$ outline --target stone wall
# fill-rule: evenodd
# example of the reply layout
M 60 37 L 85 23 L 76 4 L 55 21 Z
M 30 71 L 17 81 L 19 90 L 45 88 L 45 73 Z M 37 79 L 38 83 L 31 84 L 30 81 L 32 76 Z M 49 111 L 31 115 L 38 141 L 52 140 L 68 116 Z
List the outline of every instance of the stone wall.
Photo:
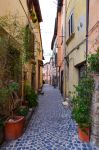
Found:
M 93 75 L 95 85 L 95 89 L 93 94 L 92 103 L 92 121 L 91 136 L 91 140 L 93 144 L 94 142 L 94 144 L 99 146 L 99 74 L 95 74 L 97 75 Z

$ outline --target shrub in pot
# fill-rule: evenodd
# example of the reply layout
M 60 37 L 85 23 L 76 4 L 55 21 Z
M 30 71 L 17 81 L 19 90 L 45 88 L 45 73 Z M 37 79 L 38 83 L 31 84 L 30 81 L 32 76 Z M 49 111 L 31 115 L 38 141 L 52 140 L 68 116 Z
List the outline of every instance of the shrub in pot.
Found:
M 25 100 L 28 101 L 28 105 L 30 108 L 35 107 L 38 105 L 37 96 L 37 95 L 33 89 L 28 85 L 26 85 L 25 88 Z
M 75 119 L 78 125 L 78 135 L 80 139 L 84 141 L 89 142 L 90 137 L 89 133 L 90 134 L 91 118 L 90 112 L 92 99 L 92 95 L 94 87 L 94 82 L 92 78 L 90 77 L 85 77 L 79 82 L 78 86 L 75 86 L 76 92 L 75 90 L 75 94 L 72 99 L 72 107 L 73 105 L 72 114 L 73 118 Z
M 9 105 L 11 115 L 10 116 L 5 122 L 5 130 L 4 128 L 5 134 L 5 139 L 8 140 L 13 140 L 21 136 L 22 135 L 24 126 L 25 120 L 24 116 L 18 116 L 14 114 L 15 105 L 14 101 L 17 97 L 18 99 L 17 92 L 18 88 L 18 84 L 12 81 L 11 81 L 8 86 L 7 88 L 8 88 L 10 100 L 10 107 Z
M 27 116 L 29 109 L 29 108 L 25 106 L 21 106 L 17 111 L 17 115 Z

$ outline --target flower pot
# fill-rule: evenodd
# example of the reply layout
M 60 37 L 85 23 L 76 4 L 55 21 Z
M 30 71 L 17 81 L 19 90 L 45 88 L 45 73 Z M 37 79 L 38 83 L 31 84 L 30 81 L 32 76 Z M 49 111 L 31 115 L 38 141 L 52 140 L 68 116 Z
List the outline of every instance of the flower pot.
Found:
M 85 142 L 89 142 L 90 140 L 90 134 L 89 136 L 90 132 L 90 129 L 89 128 L 85 128 L 81 129 L 82 128 L 78 127 L 78 135 L 79 139 Z
M 9 120 L 5 122 L 5 130 L 4 128 L 5 135 L 5 139 L 8 140 L 14 140 L 21 136 L 22 135 L 25 122 L 25 117 L 23 116 L 15 116 L 15 119 L 9 119 Z

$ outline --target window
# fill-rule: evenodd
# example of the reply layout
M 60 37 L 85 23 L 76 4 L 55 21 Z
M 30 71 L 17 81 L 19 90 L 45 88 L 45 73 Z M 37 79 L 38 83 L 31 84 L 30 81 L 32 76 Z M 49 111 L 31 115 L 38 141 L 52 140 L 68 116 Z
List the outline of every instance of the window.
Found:
M 69 38 L 74 31 L 74 17 L 73 13 L 71 13 L 68 23 L 69 34 Z

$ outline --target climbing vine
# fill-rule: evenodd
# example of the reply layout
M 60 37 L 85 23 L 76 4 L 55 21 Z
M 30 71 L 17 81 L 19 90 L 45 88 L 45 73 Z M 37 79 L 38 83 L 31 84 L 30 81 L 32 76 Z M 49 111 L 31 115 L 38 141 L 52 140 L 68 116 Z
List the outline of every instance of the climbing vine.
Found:
M 10 15 L 7 15 L 0 17 L 0 79 L 4 82 L 6 82 L 6 80 L 10 80 L 19 81 L 21 77 L 22 63 L 22 59 L 21 61 L 23 50 L 23 36 L 24 34 L 23 29 L 23 25 L 21 24 L 20 23 L 18 19 L 17 20 L 17 15 L 14 16 Z
M 29 27 L 30 26 L 26 26 L 26 28 L 24 30 L 24 43 L 25 55 L 25 59 L 27 62 L 30 58 L 31 59 L 32 54 L 30 42 L 31 40 L 31 33 Z

